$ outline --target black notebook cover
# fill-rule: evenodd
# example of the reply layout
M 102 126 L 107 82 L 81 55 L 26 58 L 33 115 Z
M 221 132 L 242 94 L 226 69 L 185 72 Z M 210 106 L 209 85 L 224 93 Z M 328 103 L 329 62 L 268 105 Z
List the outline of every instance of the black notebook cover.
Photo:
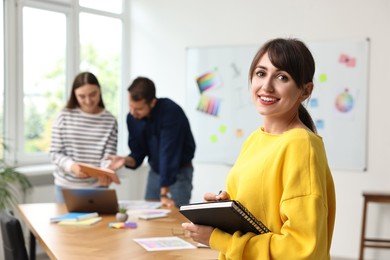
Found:
M 243 233 L 252 232 L 256 234 L 260 234 L 270 232 L 270 230 L 261 222 L 254 217 L 242 204 L 237 201 L 231 200 L 223 201 L 200 203 L 189 204 L 181 206 L 179 211 L 194 224 L 205 225 L 215 227 L 231 234 L 238 230 Z

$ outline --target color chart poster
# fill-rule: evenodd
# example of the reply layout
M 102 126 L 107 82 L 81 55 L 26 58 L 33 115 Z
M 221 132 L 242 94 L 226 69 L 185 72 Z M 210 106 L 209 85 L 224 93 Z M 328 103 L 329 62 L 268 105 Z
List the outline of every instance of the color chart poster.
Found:
M 194 136 L 197 146 L 195 160 L 202 162 L 215 162 L 220 163 L 233 164 L 239 153 L 244 140 L 256 129 L 262 125 L 261 117 L 256 112 L 251 102 L 248 81 L 248 71 L 252 57 L 257 50 L 256 46 L 241 46 L 237 47 L 192 48 L 187 50 L 187 81 L 188 86 L 187 91 L 187 103 L 186 112 L 189 117 Z
M 253 57 L 262 43 L 256 45 L 187 48 L 187 100 L 186 112 L 189 117 L 197 145 L 195 160 L 199 162 L 205 162 L 233 164 L 237 157 L 246 138 L 262 125 L 262 118 L 257 112 L 250 98 L 248 75 L 249 67 Z M 369 40 L 346 41 L 306 42 L 316 61 L 316 72 L 314 78 L 314 90 L 310 99 L 304 104 L 311 114 L 316 125 L 319 135 L 323 138 L 331 169 L 362 171 L 366 169 L 367 128 L 368 60 Z

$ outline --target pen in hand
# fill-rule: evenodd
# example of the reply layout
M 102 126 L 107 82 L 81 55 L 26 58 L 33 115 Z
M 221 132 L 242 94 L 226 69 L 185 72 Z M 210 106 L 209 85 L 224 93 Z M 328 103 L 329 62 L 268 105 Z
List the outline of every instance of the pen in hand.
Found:
M 216 201 L 218 201 L 222 198 L 219 196 L 222 192 L 222 191 L 221 189 L 218 194 L 216 196 Z

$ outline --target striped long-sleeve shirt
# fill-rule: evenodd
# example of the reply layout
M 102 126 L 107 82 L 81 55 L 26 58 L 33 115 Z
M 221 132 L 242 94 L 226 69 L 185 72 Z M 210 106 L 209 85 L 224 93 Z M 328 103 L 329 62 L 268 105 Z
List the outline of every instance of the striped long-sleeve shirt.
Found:
M 58 116 L 52 128 L 52 135 L 50 151 L 50 157 L 52 162 L 56 166 L 53 174 L 55 179 L 55 184 L 64 187 L 72 188 L 81 187 L 95 187 L 99 185 L 97 178 L 79 178 L 70 172 L 72 165 L 76 162 L 88 163 L 96 166 L 100 166 L 102 160 L 109 155 L 116 155 L 117 147 L 117 137 L 118 133 L 117 122 L 114 116 L 106 110 L 98 114 L 90 114 L 82 112 L 80 109 L 63 109 Z

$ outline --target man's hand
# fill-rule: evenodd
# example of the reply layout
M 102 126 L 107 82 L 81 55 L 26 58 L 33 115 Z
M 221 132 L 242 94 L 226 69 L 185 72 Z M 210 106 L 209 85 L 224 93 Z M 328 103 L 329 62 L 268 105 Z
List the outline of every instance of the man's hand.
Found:
M 160 200 L 162 204 L 168 207 L 175 207 L 176 205 L 176 204 L 170 197 L 170 188 L 168 187 L 161 187 L 160 190 Z
M 126 161 L 126 157 L 119 156 L 115 155 L 111 155 L 104 159 L 109 160 L 112 162 L 106 167 L 110 169 L 111 169 L 115 171 L 119 169 L 125 165 Z
M 175 201 L 174 201 L 171 199 L 167 197 L 162 197 L 161 196 L 160 201 L 164 206 L 171 207 L 176 207 L 176 205 Z

